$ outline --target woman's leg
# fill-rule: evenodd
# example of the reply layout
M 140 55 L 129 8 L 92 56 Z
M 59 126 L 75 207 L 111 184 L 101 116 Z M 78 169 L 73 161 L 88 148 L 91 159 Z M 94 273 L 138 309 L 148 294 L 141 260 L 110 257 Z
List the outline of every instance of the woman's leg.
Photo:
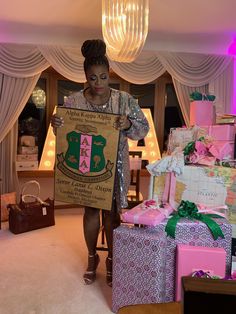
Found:
M 86 284 L 89 284 L 93 283 L 96 278 L 96 269 L 98 265 L 99 261 L 99 257 L 96 253 L 96 249 L 98 236 L 100 227 L 100 210 L 95 208 L 85 207 L 85 211 L 83 219 L 84 235 L 85 240 L 88 250 L 88 266 L 86 271 L 84 275 L 84 280 Z
M 107 284 L 112 287 L 112 266 L 113 246 L 113 230 L 119 226 L 120 224 L 120 215 L 115 208 L 114 210 L 110 211 L 104 211 L 104 225 L 106 237 L 108 248 L 108 256 L 106 260 L 106 268 L 107 272 L 106 277 Z
M 100 226 L 100 209 L 95 208 L 85 207 L 85 212 L 83 218 L 83 224 L 85 241 L 87 246 L 89 255 L 93 255 L 96 254 L 96 250 L 97 242 Z
M 108 257 L 111 257 L 112 259 L 113 251 L 113 230 L 119 226 L 120 224 L 120 215 L 118 212 L 114 211 L 110 211 L 104 210 L 104 226 L 106 238 L 108 249 Z

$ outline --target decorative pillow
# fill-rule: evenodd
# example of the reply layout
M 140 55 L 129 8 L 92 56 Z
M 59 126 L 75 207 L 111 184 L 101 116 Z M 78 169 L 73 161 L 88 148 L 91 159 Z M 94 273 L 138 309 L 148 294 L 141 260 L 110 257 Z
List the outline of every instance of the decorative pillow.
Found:
M 2 194 L 1 197 L 1 221 L 3 222 L 8 220 L 9 214 L 7 207 L 8 204 L 15 204 L 16 202 L 16 192 L 9 192 L 11 193 Z

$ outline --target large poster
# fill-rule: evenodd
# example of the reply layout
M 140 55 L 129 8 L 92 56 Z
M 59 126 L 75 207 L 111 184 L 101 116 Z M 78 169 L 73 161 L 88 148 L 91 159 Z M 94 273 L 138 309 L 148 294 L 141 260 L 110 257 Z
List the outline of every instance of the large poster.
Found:
M 109 210 L 111 211 L 114 187 L 117 153 L 119 142 L 119 131 L 115 129 L 114 125 L 117 115 L 104 113 L 86 111 L 82 110 L 57 107 L 57 114 L 64 119 L 64 125 L 57 129 L 56 144 L 55 181 L 55 200 Z

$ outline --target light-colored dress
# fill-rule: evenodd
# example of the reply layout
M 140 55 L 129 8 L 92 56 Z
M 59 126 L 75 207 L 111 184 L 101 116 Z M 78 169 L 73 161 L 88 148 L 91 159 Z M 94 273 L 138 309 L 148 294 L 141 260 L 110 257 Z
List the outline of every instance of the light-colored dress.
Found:
M 126 115 L 132 123 L 131 127 L 127 130 L 122 130 L 120 133 L 120 139 L 118 152 L 116 173 L 115 182 L 115 192 L 114 194 L 118 211 L 119 209 L 127 207 L 127 194 L 130 181 L 129 158 L 128 142 L 127 138 L 134 140 L 139 140 L 145 137 L 149 130 L 148 122 L 138 104 L 138 101 L 126 92 L 113 89 L 111 89 L 110 97 L 107 103 L 103 105 L 95 105 L 88 102 L 84 96 L 84 89 L 69 96 L 63 106 L 72 108 L 93 111 Z

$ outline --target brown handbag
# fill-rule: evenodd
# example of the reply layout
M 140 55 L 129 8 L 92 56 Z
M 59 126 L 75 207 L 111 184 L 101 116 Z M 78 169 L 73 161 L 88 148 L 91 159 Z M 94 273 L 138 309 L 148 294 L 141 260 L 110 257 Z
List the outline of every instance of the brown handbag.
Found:
M 39 198 L 40 190 L 40 186 L 38 182 L 34 180 L 25 183 L 22 187 L 21 196 L 19 204 L 8 204 L 9 214 L 9 228 L 12 233 L 17 234 L 33 230 L 50 226 L 55 225 L 54 208 L 54 201 L 49 198 L 43 201 Z M 28 186 L 33 184 L 37 187 L 38 191 L 37 195 L 27 194 L 23 194 Z M 30 198 L 34 201 L 25 201 Z

